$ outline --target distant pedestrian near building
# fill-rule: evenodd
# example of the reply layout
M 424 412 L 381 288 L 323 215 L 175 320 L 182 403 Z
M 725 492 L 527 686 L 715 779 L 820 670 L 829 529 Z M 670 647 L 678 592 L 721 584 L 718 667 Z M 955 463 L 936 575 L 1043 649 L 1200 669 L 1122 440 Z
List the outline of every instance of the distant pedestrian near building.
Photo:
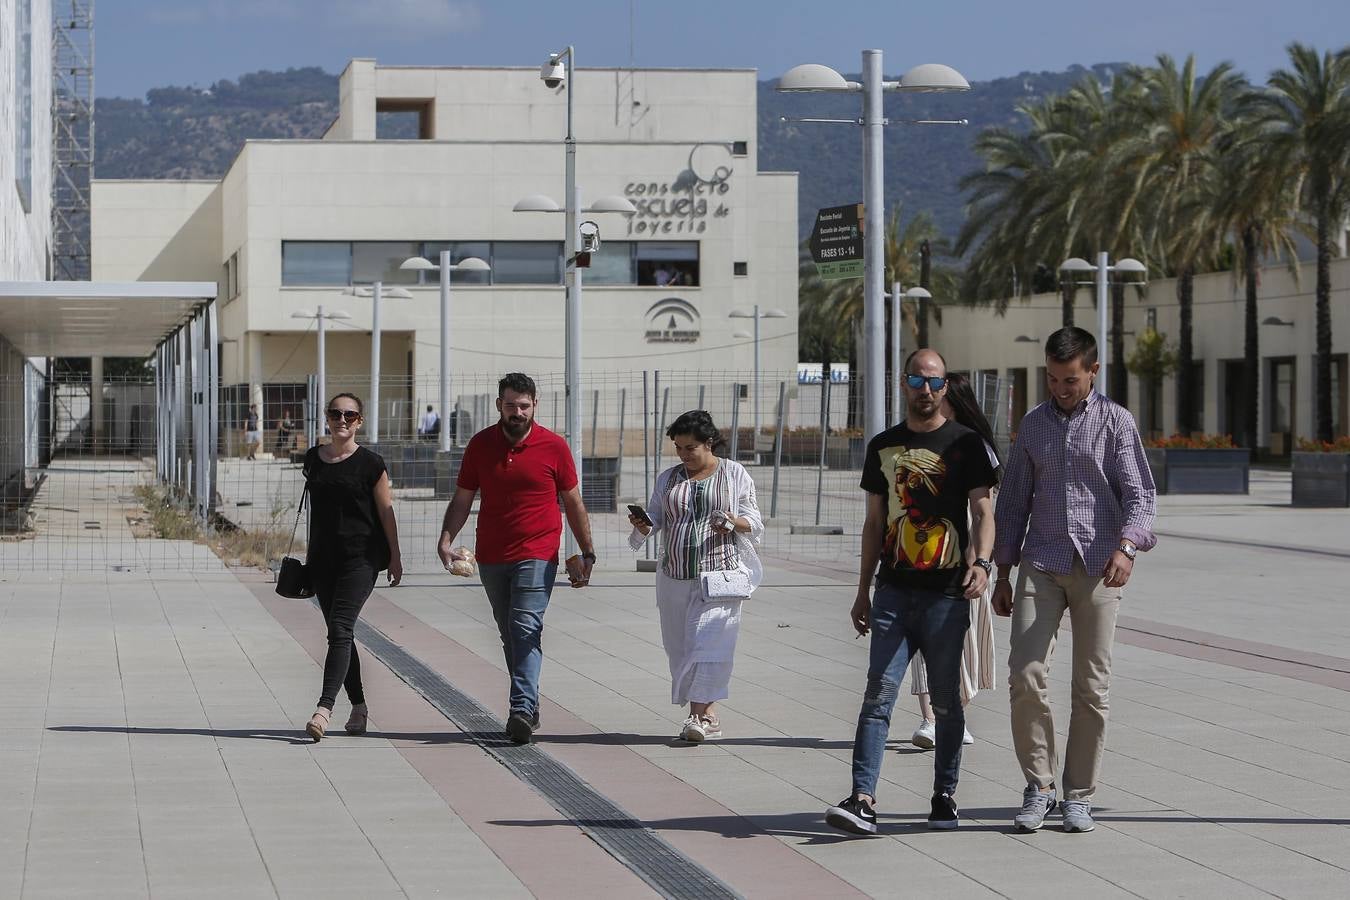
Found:
M 245 422 L 244 435 L 244 441 L 248 460 L 255 460 L 257 451 L 261 444 L 262 438 L 259 423 L 259 416 L 256 404 L 251 404 L 248 408 Z
M 430 440 L 439 434 L 440 426 L 440 419 L 432 405 L 428 404 L 425 412 L 420 418 L 418 428 L 418 434 L 423 439 Z
M 1057 785 L 1063 789 L 1063 827 L 1066 832 L 1087 832 L 1095 828 L 1091 813 L 1105 741 L 1114 629 L 1124 586 L 1129 581 L 1137 553 L 1154 547 L 1155 488 L 1134 419 L 1128 411 L 1093 389 L 1099 368 L 1096 339 L 1082 328 L 1066 327 L 1054 332 L 1046 341 L 1046 375 L 1049 398 L 1024 416 L 1009 454 L 997 506 L 996 581 L 992 602 L 996 613 L 1011 616 L 1009 663 L 1013 744 L 1027 784 L 1014 826 L 1021 831 L 1037 831 L 1058 801 Z M 1057 783 L 1056 735 L 1048 694 L 1048 672 L 1061 620 L 1067 609 L 1073 627 L 1071 710 L 1062 781 Z M 1019 567 L 1015 593 L 1010 578 L 1011 567 Z

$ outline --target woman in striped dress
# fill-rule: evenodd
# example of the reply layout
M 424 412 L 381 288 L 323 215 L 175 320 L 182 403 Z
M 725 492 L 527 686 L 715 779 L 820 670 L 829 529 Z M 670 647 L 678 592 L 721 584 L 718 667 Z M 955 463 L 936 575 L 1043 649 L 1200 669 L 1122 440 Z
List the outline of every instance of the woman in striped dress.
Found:
M 992 581 L 980 597 L 971 601 L 971 623 L 966 635 L 961 662 L 960 696 L 963 707 L 982 689 L 992 689 L 994 665 Z M 990 463 L 997 477 L 1001 476 L 1001 461 L 995 448 L 992 429 L 979 404 L 968 378 L 959 372 L 948 375 L 947 390 L 942 401 L 942 414 L 983 437 Z M 912 737 L 912 744 L 923 749 L 933 749 L 935 745 L 935 721 L 930 703 L 926 668 L 921 653 L 915 652 L 910 665 L 911 691 L 918 696 L 922 720 Z M 975 740 L 967 728 L 963 737 L 963 744 L 972 744 Z
M 762 569 L 753 546 L 764 532 L 753 481 L 741 464 L 714 455 L 723 438 L 706 411 L 694 410 L 679 416 L 666 431 L 681 462 L 660 474 L 646 510 L 651 524 L 629 515 L 634 528 L 629 545 L 636 551 L 651 532 L 662 531 L 664 538 L 660 564 L 656 577 L 656 593 L 662 636 L 672 678 L 672 703 L 690 708 L 679 737 L 694 744 L 723 735 L 715 704 L 728 696 L 743 600 L 704 601 L 700 573 L 739 569 L 749 574 L 752 590 L 762 579 Z

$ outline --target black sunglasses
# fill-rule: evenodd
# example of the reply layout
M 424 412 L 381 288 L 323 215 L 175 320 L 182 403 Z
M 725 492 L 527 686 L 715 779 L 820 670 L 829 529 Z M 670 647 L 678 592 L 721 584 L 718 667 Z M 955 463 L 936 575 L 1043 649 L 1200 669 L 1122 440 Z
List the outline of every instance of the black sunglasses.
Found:
M 343 410 L 330 408 L 326 410 L 327 418 L 331 421 L 337 421 L 342 420 L 349 424 L 357 422 L 361 417 L 361 412 L 354 410 Z
M 905 374 L 906 382 L 911 389 L 916 390 L 920 390 L 926 382 L 931 392 L 935 393 L 943 389 L 947 383 L 947 378 L 944 376 L 925 376 L 914 374 Z

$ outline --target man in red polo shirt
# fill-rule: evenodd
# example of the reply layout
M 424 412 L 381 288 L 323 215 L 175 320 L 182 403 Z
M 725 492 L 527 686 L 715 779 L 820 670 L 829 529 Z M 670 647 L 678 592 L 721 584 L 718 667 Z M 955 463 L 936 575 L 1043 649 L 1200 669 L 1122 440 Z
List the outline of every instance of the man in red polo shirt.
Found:
M 498 400 L 499 422 L 475 434 L 465 449 L 454 496 L 447 507 L 438 544 L 439 559 L 448 567 L 456 557 L 452 544 L 468 518 L 476 492 L 483 492 L 477 521 L 475 550 L 480 574 L 499 630 L 511 683 L 506 733 L 517 744 L 528 743 L 538 726 L 538 683 L 542 660 L 541 639 L 543 618 L 556 577 L 562 525 L 558 502 L 560 496 L 568 523 L 582 551 L 580 566 L 568 575 L 574 588 L 585 586 L 596 558 L 572 453 L 563 438 L 534 422 L 537 393 L 534 381 L 524 374 L 511 373 L 500 379 Z

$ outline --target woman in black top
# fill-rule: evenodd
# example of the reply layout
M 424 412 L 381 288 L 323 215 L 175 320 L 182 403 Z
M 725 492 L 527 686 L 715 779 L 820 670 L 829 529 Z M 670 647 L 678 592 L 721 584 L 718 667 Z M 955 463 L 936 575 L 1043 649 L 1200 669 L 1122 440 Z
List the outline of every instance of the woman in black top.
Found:
M 316 743 L 325 736 L 339 687 L 344 685 L 353 708 L 345 728 L 349 734 L 365 733 L 368 714 L 361 683 L 359 662 L 353 639 L 354 625 L 374 586 L 378 572 L 387 568 L 390 586 L 400 583 L 402 571 L 390 483 L 383 458 L 354 441 L 363 417 L 363 402 L 351 393 L 339 393 L 329 402 L 326 413 L 332 443 L 309 448 L 303 466 L 311 504 L 307 568 L 329 632 L 321 697 L 306 730 Z

